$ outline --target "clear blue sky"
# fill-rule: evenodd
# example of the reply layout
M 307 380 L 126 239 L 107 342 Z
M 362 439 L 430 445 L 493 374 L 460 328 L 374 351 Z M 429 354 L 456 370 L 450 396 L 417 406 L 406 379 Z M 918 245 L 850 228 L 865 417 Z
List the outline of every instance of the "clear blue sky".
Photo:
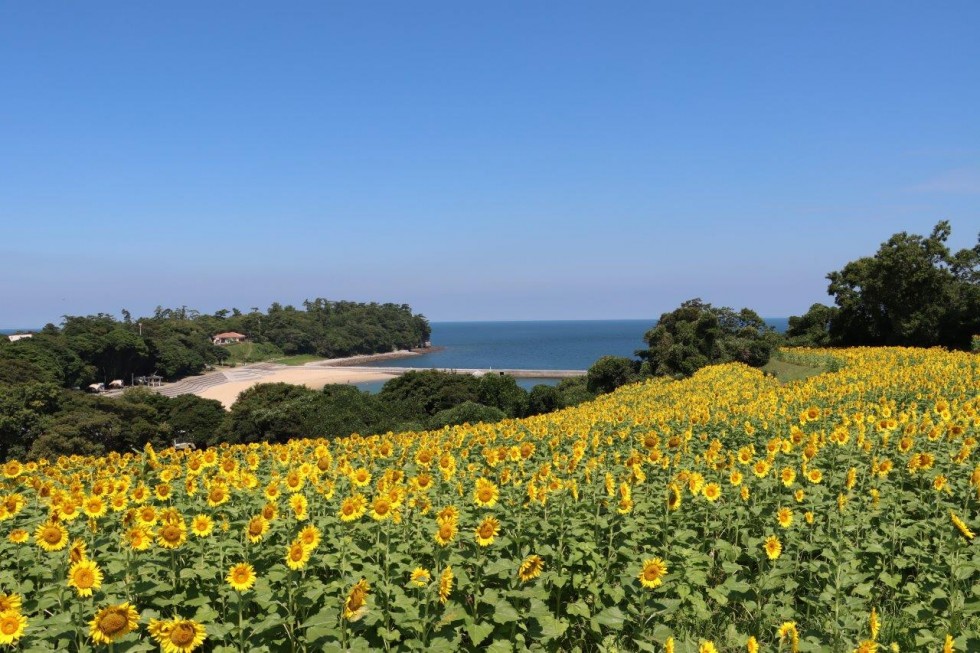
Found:
M 406 302 L 435 320 L 653 318 L 691 296 L 776 317 L 799 313 L 826 297 L 826 273 L 868 253 L 896 231 L 927 233 L 940 218 L 952 221 L 954 247 L 974 245 L 980 221 L 980 2 L 571 2 L 60 2 L 0 0 L 0 327 L 38 326 L 66 314 L 129 311 L 143 315 L 157 305 L 214 309 L 300 302 L 309 297 Z

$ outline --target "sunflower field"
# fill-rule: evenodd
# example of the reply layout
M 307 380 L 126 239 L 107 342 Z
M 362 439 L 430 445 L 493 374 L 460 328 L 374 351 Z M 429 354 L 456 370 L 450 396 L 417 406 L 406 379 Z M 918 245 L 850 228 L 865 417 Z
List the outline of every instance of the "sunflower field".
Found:
M 589 404 L 538 417 L 416 433 L 177 451 L 4 463 L 0 471 L 0 651 L 304 651 L 357 650 L 508 651 L 980 651 L 980 553 L 973 529 L 979 527 L 980 356 L 939 350 L 851 349 L 797 355 L 833 358 L 836 370 L 787 385 L 741 364 L 706 368 L 685 381 L 654 380 L 620 389 Z

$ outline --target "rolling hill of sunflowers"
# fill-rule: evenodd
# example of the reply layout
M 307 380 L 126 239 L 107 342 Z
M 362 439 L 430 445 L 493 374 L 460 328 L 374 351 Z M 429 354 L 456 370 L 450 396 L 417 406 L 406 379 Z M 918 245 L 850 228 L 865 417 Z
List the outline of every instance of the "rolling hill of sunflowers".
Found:
M 270 445 L 226 446 L 195 452 L 167 451 L 3 465 L 0 500 L 0 646 L 27 651 L 320 651 L 324 650 L 779 651 L 980 651 L 980 551 L 971 529 L 980 527 L 977 440 L 980 429 L 980 356 L 931 350 L 853 349 L 784 355 L 836 360 L 840 370 L 786 386 L 740 364 L 707 368 L 685 381 L 656 380 L 628 387 L 580 407 L 534 418 L 424 432 Z

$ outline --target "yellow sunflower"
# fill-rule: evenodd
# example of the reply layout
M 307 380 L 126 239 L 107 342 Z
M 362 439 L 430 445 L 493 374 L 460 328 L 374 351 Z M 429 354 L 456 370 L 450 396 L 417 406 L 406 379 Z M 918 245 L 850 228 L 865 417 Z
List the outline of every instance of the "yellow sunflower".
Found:
M 308 509 L 308 501 L 304 494 L 295 493 L 291 495 L 289 499 L 289 504 L 297 520 L 301 521 L 307 519 Z
M 451 505 L 444 508 L 437 513 L 436 520 L 440 524 L 447 522 L 458 522 L 459 516 L 459 509 Z
M 782 545 L 778 537 L 774 535 L 769 535 L 764 542 L 764 548 L 767 555 L 770 560 L 775 560 L 781 555 L 782 549 Z
M 0 613 L 12 611 L 16 612 L 20 612 L 22 605 L 22 595 L 15 593 L 0 593 Z
M 721 488 L 719 484 L 713 482 L 705 485 L 702 490 L 703 496 L 710 502 L 716 502 L 721 496 Z
M 197 514 L 191 521 L 191 531 L 196 537 L 201 538 L 209 536 L 213 532 L 214 522 L 210 516 L 202 514 Z
M 40 547 L 46 551 L 51 552 L 62 550 L 67 544 L 68 540 L 68 532 L 60 523 L 49 521 L 38 526 L 34 534 L 35 541 Z
M 0 613 L 0 644 L 12 645 L 16 643 L 23 637 L 27 624 L 27 618 L 16 611 L 8 611 Z
M 440 524 L 434 536 L 435 541 L 441 546 L 445 546 L 451 542 L 456 536 L 458 532 L 458 525 L 454 522 L 445 522 Z
M 410 581 L 417 587 L 425 587 L 431 580 L 430 572 L 426 569 L 421 567 L 417 567 L 412 572 Z
M 366 487 L 371 481 L 372 477 L 369 471 L 365 468 L 361 467 L 351 472 L 349 478 L 352 484 L 357 487 Z
M 362 494 L 356 494 L 342 500 L 340 509 L 338 513 L 341 520 L 345 522 L 351 522 L 359 519 L 364 515 L 366 508 L 366 500 Z
M 370 587 L 366 580 L 362 578 L 350 590 L 344 604 L 343 617 L 350 621 L 355 621 L 360 619 L 367 612 L 367 597 Z
M 791 509 L 786 507 L 780 507 L 777 513 L 777 519 L 780 526 L 785 529 L 790 527 L 793 522 L 793 513 Z
M 211 488 L 207 496 L 207 502 L 210 507 L 214 508 L 227 503 L 230 497 L 228 490 L 224 485 L 218 484 L 214 484 Z
M 519 567 L 518 572 L 519 579 L 525 583 L 538 577 L 542 571 L 544 566 L 544 562 L 540 555 L 533 554 L 529 556 L 523 561 Z
M 656 558 L 648 559 L 644 561 L 642 569 L 638 577 L 643 587 L 650 589 L 655 589 L 661 585 L 668 570 L 666 563 L 662 558 Z
M 384 496 L 377 496 L 372 502 L 370 515 L 374 520 L 381 521 L 392 517 L 392 503 L 388 497 Z
M 239 592 L 249 591 L 256 581 L 256 576 L 253 566 L 247 563 L 239 563 L 231 567 L 226 578 L 226 580 L 232 588 Z
M 475 535 L 476 541 L 479 546 L 488 546 L 492 544 L 496 536 L 499 532 L 500 526 L 500 522 L 494 517 L 488 515 L 475 530 Z
M 310 549 L 315 549 L 319 544 L 321 540 L 321 532 L 317 527 L 311 524 L 303 528 L 298 535 L 298 539 L 302 542 L 304 546 Z
M 95 643 L 104 644 L 111 644 L 137 628 L 140 614 L 127 602 L 117 605 L 111 605 L 100 610 L 90 623 L 90 637 Z
M 69 549 L 69 562 L 74 563 L 78 562 L 86 558 L 86 554 L 87 546 L 83 539 L 74 539 Z
M 168 522 L 159 528 L 157 534 L 157 541 L 160 546 L 169 549 L 175 549 L 180 547 L 186 541 L 187 535 L 186 530 L 181 522 Z
M 143 551 L 148 549 L 152 544 L 152 538 L 149 530 L 141 526 L 137 526 L 128 530 L 124 536 L 124 541 L 129 545 L 131 549 L 138 551 Z
M 482 477 L 477 479 L 474 494 L 474 501 L 478 506 L 486 508 L 493 507 L 496 503 L 499 497 L 499 490 L 496 484 L 488 479 Z
M 160 645 L 163 653 L 188 653 L 201 645 L 206 638 L 206 630 L 203 625 L 191 620 L 176 618 L 172 620 L 163 620 L 151 619 L 148 629 L 150 634 Z
M 305 567 L 310 557 L 312 550 L 304 546 L 301 540 L 297 539 L 287 546 L 285 560 L 288 567 L 293 570 L 299 570 Z
M 955 514 L 954 512 L 950 511 L 950 516 L 954 525 L 964 537 L 969 541 L 975 538 L 975 534 L 960 517 Z
M 101 518 L 106 514 L 108 507 L 104 500 L 98 496 L 93 496 L 85 499 L 83 506 L 84 513 L 89 517 L 94 518 Z
M 439 601 L 444 604 L 447 602 L 453 587 L 454 579 L 453 571 L 451 566 L 447 566 L 443 571 L 440 577 L 439 588 Z
M 26 543 L 29 539 L 29 534 L 26 530 L 22 529 L 15 529 L 8 534 L 8 539 L 13 543 L 21 544 L 22 543 Z
M 246 527 L 246 534 L 247 538 L 250 543 L 256 543 L 262 540 L 269 528 L 269 522 L 261 515 L 256 515 L 250 519 Z
M 92 595 L 92 589 L 100 589 L 103 578 L 103 575 L 97 564 L 93 561 L 87 559 L 83 559 L 73 564 L 70 568 L 68 574 L 68 586 L 75 588 L 79 596 L 87 597 Z

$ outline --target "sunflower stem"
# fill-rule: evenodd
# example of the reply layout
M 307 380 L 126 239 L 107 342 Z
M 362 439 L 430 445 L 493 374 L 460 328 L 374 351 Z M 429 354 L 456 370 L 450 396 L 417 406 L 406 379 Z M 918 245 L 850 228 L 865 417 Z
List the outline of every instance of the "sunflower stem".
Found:
M 240 652 L 244 653 L 245 649 L 245 643 L 243 621 L 243 607 L 244 599 L 243 595 L 240 591 L 238 594 L 238 613 L 239 647 Z

